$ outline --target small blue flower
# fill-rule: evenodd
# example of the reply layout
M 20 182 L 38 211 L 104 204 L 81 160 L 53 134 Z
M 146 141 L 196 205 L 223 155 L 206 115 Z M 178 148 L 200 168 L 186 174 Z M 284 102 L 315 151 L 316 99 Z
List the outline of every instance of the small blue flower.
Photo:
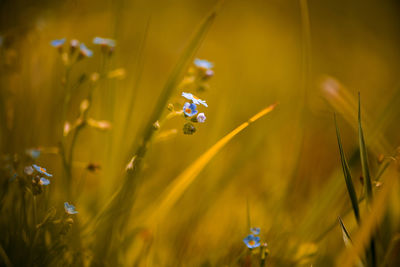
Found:
M 84 43 L 81 43 L 80 46 L 80 51 L 81 55 L 83 55 L 85 57 L 92 57 L 93 55 L 93 51 L 92 51 L 89 49 L 88 49 Z
M 259 235 L 260 231 L 260 228 L 256 227 L 252 227 L 254 228 L 250 228 L 250 231 L 255 235 Z
M 46 169 L 39 166 L 35 164 L 33 164 L 32 167 L 37 171 L 42 174 L 47 175 L 45 176 L 51 177 L 54 175 L 47 173 Z
M 40 180 L 39 184 L 40 182 L 40 184 L 45 186 L 50 184 L 50 181 L 47 179 L 43 177 L 41 177 Z
M 199 113 L 197 116 L 197 121 L 200 123 L 204 123 L 206 119 L 206 117 L 204 113 Z
M 99 45 L 113 47 L 115 47 L 115 40 L 106 38 L 96 37 L 93 39 L 93 43 Z
M 61 39 L 53 40 L 50 42 L 51 46 L 58 48 L 60 47 L 65 43 L 66 39 L 64 38 Z
M 193 103 L 197 105 L 201 104 L 207 107 L 208 107 L 208 106 L 205 100 L 202 100 L 190 93 L 182 92 L 182 96 L 189 100 L 193 101 Z
M 196 105 L 193 103 L 186 102 L 183 107 L 183 111 L 185 115 L 190 117 L 196 115 L 198 111 L 197 112 Z
M 41 152 L 39 149 L 28 149 L 24 152 L 33 159 L 36 159 L 40 156 Z
M 75 206 L 72 206 L 74 205 L 67 203 L 69 202 L 64 202 L 64 206 L 65 210 L 66 213 L 71 215 L 74 214 L 79 213 L 75 210 Z
M 249 235 L 245 238 L 244 237 L 243 241 L 246 245 L 248 248 L 252 249 L 260 246 L 260 238 L 259 236 L 255 236 L 251 234 Z
M 199 68 L 205 69 L 209 69 L 213 68 L 213 63 L 210 62 L 206 60 L 196 59 L 194 61 L 195 66 L 197 66 Z

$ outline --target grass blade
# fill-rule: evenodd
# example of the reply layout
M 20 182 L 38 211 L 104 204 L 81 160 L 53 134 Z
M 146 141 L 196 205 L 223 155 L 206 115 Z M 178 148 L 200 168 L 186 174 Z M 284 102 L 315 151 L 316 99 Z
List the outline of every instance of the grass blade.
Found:
M 353 238 L 353 246 L 351 249 L 344 251 L 339 257 L 336 266 L 345 267 L 349 266 L 353 266 L 357 259 L 357 255 L 360 255 L 368 244 L 374 231 L 378 225 L 382 220 L 388 207 L 387 202 L 390 196 L 398 186 L 397 181 L 399 178 L 398 176 L 392 177 L 388 176 L 389 179 L 387 179 L 382 187 L 377 193 L 371 205 L 370 211 L 364 219 L 359 229 Z
M 343 239 L 344 243 L 346 247 L 351 247 L 352 245 L 352 240 L 349 234 L 349 233 L 344 225 L 344 224 L 341 218 L 339 217 L 338 216 L 339 223 L 342 231 Z
M 146 127 L 144 132 L 143 143 L 135 153 L 135 144 L 131 149 L 126 162 L 128 162 L 132 155 L 136 155 L 140 159 L 145 152 L 146 147 L 147 143 L 154 133 L 154 129 L 153 124 L 159 119 L 166 107 L 168 101 L 172 93 L 176 88 L 179 84 L 188 67 L 206 35 L 214 20 L 221 5 L 221 1 L 216 7 L 209 15 L 202 24 L 191 40 L 179 59 L 169 77 L 161 92 L 154 110 Z
M 369 168 L 368 160 L 367 155 L 367 151 L 362 127 L 361 118 L 361 108 L 360 99 L 360 95 L 359 93 L 358 110 L 358 122 L 359 138 L 360 156 L 362 168 L 362 171 L 366 186 L 366 193 L 367 203 L 371 203 L 373 196 L 372 187 L 372 183 Z
M 178 84 L 188 65 L 192 59 L 200 45 L 200 44 L 215 18 L 219 5 L 214 9 L 200 26 L 200 27 L 194 35 L 178 61 L 174 69 L 170 75 L 162 91 L 157 104 L 146 127 L 141 144 L 135 151 L 134 145 L 131 149 L 127 162 L 134 157 L 135 161 L 134 168 L 127 172 L 123 186 L 121 186 L 119 191 L 114 194 L 110 201 L 97 217 L 95 221 L 99 220 L 107 214 L 111 214 L 115 215 L 115 210 L 122 210 L 119 205 L 126 203 L 126 197 L 129 199 L 132 195 L 132 182 L 139 171 L 140 171 L 141 161 L 145 154 L 147 145 L 154 133 L 153 123 L 158 120 L 166 106 L 166 104 L 172 92 Z M 131 203 L 128 204 L 130 207 Z
M 93 221 L 92 231 L 96 232 L 96 236 L 98 240 L 109 240 L 109 243 L 99 242 L 96 243 L 97 247 L 95 248 L 98 259 L 101 261 L 109 255 L 115 255 L 118 248 L 117 235 L 123 233 L 126 228 L 135 197 L 136 189 L 138 181 L 137 177 L 142 168 L 142 161 L 146 153 L 148 144 L 154 135 L 154 130 L 153 123 L 159 119 L 166 107 L 167 102 L 173 92 L 176 88 L 201 44 L 213 22 L 221 5 L 222 1 L 219 1 L 211 13 L 207 16 L 193 36 L 180 57 L 161 92 L 155 107 L 144 130 L 139 147 L 136 148 L 136 143 L 131 147 L 129 153 L 125 162 L 129 162 L 132 156 L 135 158 L 134 167 L 127 170 L 124 181 L 108 202 Z
M 351 175 L 349 168 L 343 149 L 340 135 L 335 114 L 334 117 L 335 124 L 338 144 L 341 160 L 342 167 L 345 180 L 347 188 L 351 201 L 351 202 L 356 220 L 359 225 L 360 221 L 360 214 L 359 209 L 358 200 L 354 187 Z
M 160 205 L 158 205 L 158 208 L 154 210 L 153 216 L 149 216 L 150 222 L 155 222 L 154 217 L 158 217 L 158 221 L 163 218 L 195 179 L 198 175 L 216 154 L 232 139 L 239 133 L 246 128 L 252 123 L 269 113 L 275 108 L 277 104 L 274 104 L 264 109 L 239 126 L 222 138 L 204 153 L 178 176 L 166 190 L 161 199 Z
M 358 95 L 358 128 L 359 136 L 360 158 L 362 167 L 362 171 L 364 179 L 366 186 L 366 191 L 367 207 L 369 208 L 373 198 L 372 183 L 369 169 L 367 153 L 363 131 L 361 121 L 361 113 L 360 92 Z M 375 241 L 373 235 L 371 235 L 370 246 L 369 251 L 366 252 L 369 264 L 373 267 L 376 266 Z
M 339 222 L 341 230 L 342 230 L 342 235 L 346 248 L 351 248 L 353 247 L 353 243 L 349 233 L 344 224 L 341 218 L 339 216 L 338 218 Z M 356 262 L 356 266 L 363 267 L 364 265 L 359 257 L 357 257 Z

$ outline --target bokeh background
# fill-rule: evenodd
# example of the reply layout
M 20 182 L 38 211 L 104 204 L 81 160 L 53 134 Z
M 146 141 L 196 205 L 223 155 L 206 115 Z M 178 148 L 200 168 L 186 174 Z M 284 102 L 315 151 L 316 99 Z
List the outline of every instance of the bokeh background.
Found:
M 138 265 L 162 266 L 229 266 L 244 250 L 243 238 L 248 234 L 248 211 L 253 226 L 261 227 L 261 235 L 270 249 L 269 264 L 279 266 L 313 263 L 317 266 L 331 266 L 344 247 L 339 226 L 321 236 L 350 206 L 342 173 L 332 112 L 337 112 L 345 150 L 349 158 L 356 152 L 358 144 L 356 123 L 357 93 L 361 94 L 367 143 L 371 145 L 370 158 L 372 170 L 378 170 L 378 155 L 392 155 L 400 142 L 398 133 L 400 45 L 400 6 L 397 0 L 374 1 L 370 0 L 359 1 L 231 0 L 224 3 L 196 56 L 214 63 L 215 76 L 209 81 L 210 89 L 200 95 L 210 105 L 206 110 L 207 120 L 192 137 L 182 133 L 182 119 L 176 118 L 163 125 L 163 130 L 178 129 L 177 134 L 165 140 L 152 142 L 146 157 L 141 180 L 129 224 L 133 227 L 142 225 L 135 215 L 154 208 L 161 193 L 178 175 L 207 149 L 235 127 L 268 105 L 279 102 L 276 109 L 241 133 L 216 156 L 188 189 L 154 232 L 148 232 L 127 246 L 126 266 L 130 266 L 148 238 L 152 239 L 149 256 Z M 89 221 L 98 213 L 121 182 L 129 148 L 141 142 L 141 134 L 168 76 L 194 31 L 217 2 L 212 0 L 192 1 L 173 0 L 165 1 L 88 0 L 50 1 L 0 0 L 0 35 L 4 38 L 0 50 L 0 77 L 2 106 L 1 145 L 4 153 L 23 153 L 26 148 L 43 148 L 39 163 L 54 172 L 49 205 L 62 207 L 64 188 L 56 179 L 62 172 L 60 157 L 56 153 L 64 122 L 60 118 L 64 94 L 62 83 L 64 68 L 56 49 L 48 45 L 52 39 L 75 38 L 86 43 L 94 52 L 94 57 L 80 62 L 72 70 L 72 80 L 77 80 L 81 74 L 97 71 L 101 63 L 98 55 L 101 51 L 91 43 L 95 36 L 109 37 L 117 41 L 115 52 L 108 65 L 108 69 L 125 68 L 126 79 L 108 81 L 95 90 L 92 118 L 111 120 L 113 129 L 105 133 L 86 128 L 77 142 L 73 172 L 78 197 L 72 201 L 79 211 L 78 221 Z M 84 87 L 73 94 L 67 120 L 74 121 L 86 92 Z M 398 221 L 398 193 L 389 204 L 395 215 L 388 219 L 394 226 Z M 350 163 L 358 190 L 361 170 L 356 156 Z M 102 166 L 98 172 L 88 172 L 84 167 L 91 162 Z M 178 87 L 169 102 L 183 104 Z M 351 230 L 356 226 L 351 215 L 343 217 Z M 309 253 L 315 255 L 307 261 Z

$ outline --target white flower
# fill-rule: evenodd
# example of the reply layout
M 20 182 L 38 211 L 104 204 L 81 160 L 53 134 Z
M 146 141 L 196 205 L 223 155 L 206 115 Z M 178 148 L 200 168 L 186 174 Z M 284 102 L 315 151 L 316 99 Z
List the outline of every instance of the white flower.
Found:
M 197 116 L 197 121 L 200 123 L 204 123 L 206 119 L 206 117 L 204 113 L 199 113 Z
M 202 100 L 190 93 L 182 92 L 182 96 L 189 100 L 191 100 L 194 104 L 198 105 L 201 104 L 205 106 L 206 107 L 208 107 L 208 105 L 207 105 L 205 100 Z

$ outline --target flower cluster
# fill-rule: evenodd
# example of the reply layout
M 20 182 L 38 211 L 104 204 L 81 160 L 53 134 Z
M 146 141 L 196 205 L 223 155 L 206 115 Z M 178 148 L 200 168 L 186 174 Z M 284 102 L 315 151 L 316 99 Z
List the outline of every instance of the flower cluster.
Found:
M 32 179 L 32 193 L 35 195 L 41 194 L 43 191 L 43 186 L 46 186 L 50 184 L 50 180 L 48 179 L 47 178 L 49 178 L 53 176 L 52 174 L 48 173 L 46 169 L 35 164 L 31 165 L 33 166 L 28 166 L 24 168 L 24 172 L 29 176 L 33 176 Z
M 185 118 L 189 118 L 191 122 L 189 122 L 187 122 L 184 126 L 183 130 L 184 134 L 193 134 L 196 130 L 195 126 L 191 123 L 192 122 L 197 123 L 204 123 L 206 119 L 206 117 L 204 113 L 198 113 L 197 106 L 198 105 L 202 105 L 206 107 L 208 107 L 206 101 L 199 98 L 190 93 L 182 92 L 182 96 L 187 99 L 191 101 L 190 102 L 186 102 L 183 106 L 183 110 L 182 110 Z
M 115 48 L 116 44 L 115 40 L 107 38 L 97 37 L 96 36 L 93 40 L 93 43 L 100 46 L 102 52 L 107 54 L 110 55 L 112 54 Z
M 251 234 L 250 234 L 243 239 L 243 241 L 249 249 L 252 249 L 260 247 L 260 246 L 265 249 L 267 247 L 267 243 L 260 243 L 260 228 L 256 227 L 251 227 L 250 230 Z
M 76 39 L 72 39 L 69 43 L 69 49 L 66 49 L 65 45 L 67 41 L 65 37 L 61 39 L 57 39 L 50 42 L 51 46 L 57 48 L 62 57 L 63 62 L 67 66 L 85 58 L 89 58 L 93 56 L 93 51 L 90 49 L 83 43 Z M 102 53 L 107 54 L 109 57 L 113 54 L 116 44 L 115 40 L 106 38 L 98 37 L 93 38 L 93 44 L 100 46 Z
M 256 227 L 251 227 L 250 230 L 251 234 L 250 234 L 243 239 L 243 241 L 253 254 L 255 254 L 259 255 L 260 265 L 260 266 L 264 266 L 266 258 L 269 253 L 269 251 L 267 248 L 267 243 L 265 242 L 261 242 L 260 236 L 260 228 Z
M 246 237 L 243 240 L 247 247 L 251 249 L 256 248 L 260 246 L 260 237 L 258 236 L 260 232 L 260 228 L 255 227 L 250 229 L 251 233 Z
M 66 49 L 65 45 L 67 41 L 66 38 L 61 38 L 63 39 L 58 39 L 50 41 L 50 45 L 58 49 L 64 64 L 67 66 L 72 64 L 85 58 L 89 58 L 93 56 L 93 51 L 88 48 L 87 47 L 84 43 L 82 43 L 75 39 L 72 39 L 69 43 L 69 49 Z
M 166 117 L 167 120 L 174 117 L 183 116 L 187 120 L 183 127 L 183 133 L 187 135 L 191 135 L 195 133 L 197 129 L 194 123 L 203 123 L 207 120 L 204 112 L 199 112 L 198 108 L 205 107 L 209 107 L 205 100 L 201 99 L 194 94 L 187 91 L 198 91 L 196 92 L 204 91 L 199 88 L 204 88 L 204 85 L 208 78 L 212 76 L 214 72 L 212 70 L 214 64 L 205 60 L 195 59 L 192 68 L 191 66 L 179 87 L 183 91 L 180 95 L 187 100 L 183 104 L 182 108 L 180 108 L 177 111 L 172 103 L 168 104 L 168 109 L 170 112 Z M 153 125 L 155 130 L 159 130 L 164 121 L 156 121 Z M 170 131 L 158 136 L 164 138 L 177 132 L 178 131 Z

